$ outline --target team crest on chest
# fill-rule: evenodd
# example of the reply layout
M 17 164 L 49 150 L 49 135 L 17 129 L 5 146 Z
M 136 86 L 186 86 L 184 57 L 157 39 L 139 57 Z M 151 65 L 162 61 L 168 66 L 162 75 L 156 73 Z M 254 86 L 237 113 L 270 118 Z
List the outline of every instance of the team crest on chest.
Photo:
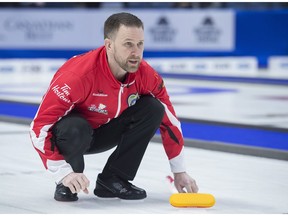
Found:
M 129 96 L 127 100 L 128 105 L 129 107 L 134 105 L 139 98 L 139 97 L 138 93 L 134 94 L 129 95 Z

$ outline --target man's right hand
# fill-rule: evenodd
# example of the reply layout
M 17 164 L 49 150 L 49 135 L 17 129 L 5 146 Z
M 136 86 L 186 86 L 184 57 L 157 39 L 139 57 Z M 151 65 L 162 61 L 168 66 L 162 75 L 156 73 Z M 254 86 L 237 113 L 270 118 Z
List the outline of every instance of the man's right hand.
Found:
M 87 188 L 88 188 L 90 183 L 87 177 L 82 173 L 78 173 L 72 172 L 63 178 L 62 182 L 64 186 L 69 187 L 72 193 L 79 193 L 82 189 L 83 191 L 83 192 L 87 194 L 89 193 Z

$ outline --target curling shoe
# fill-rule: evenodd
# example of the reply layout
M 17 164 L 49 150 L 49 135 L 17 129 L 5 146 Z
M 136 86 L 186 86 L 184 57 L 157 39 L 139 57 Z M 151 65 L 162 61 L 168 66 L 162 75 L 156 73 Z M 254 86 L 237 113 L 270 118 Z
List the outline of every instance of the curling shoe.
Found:
M 108 179 L 103 179 L 101 178 L 101 174 L 99 174 L 96 182 L 96 186 L 94 190 L 94 194 L 99 197 L 104 198 L 110 198 L 117 197 L 121 199 L 128 200 L 138 200 L 143 199 L 147 197 L 146 192 L 146 191 L 140 188 L 135 186 L 126 180 L 124 180 L 116 176 L 115 175 Z
M 69 188 L 65 186 L 61 183 L 56 185 L 56 191 L 55 189 L 54 199 L 58 201 L 62 201 L 66 202 L 77 201 L 78 199 L 77 193 L 75 193 L 73 194 Z

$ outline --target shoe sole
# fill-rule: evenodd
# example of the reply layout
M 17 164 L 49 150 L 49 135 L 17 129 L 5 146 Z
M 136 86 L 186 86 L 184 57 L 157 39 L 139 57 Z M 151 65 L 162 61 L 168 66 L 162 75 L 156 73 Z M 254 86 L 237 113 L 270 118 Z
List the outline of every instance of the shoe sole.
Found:
M 55 197 L 53 198 L 57 201 L 64 202 L 73 202 L 78 200 L 78 197 L 73 198 L 69 198 L 69 199 L 62 197 L 64 198 L 59 197 Z

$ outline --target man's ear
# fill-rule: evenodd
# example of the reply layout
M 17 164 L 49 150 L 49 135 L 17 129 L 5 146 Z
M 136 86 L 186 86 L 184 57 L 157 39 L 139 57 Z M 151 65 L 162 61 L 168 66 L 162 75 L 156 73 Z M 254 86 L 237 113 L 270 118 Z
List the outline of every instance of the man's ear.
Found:
M 104 41 L 104 44 L 106 48 L 106 50 L 111 50 L 112 46 L 111 42 L 113 42 L 109 39 L 107 37 Z

